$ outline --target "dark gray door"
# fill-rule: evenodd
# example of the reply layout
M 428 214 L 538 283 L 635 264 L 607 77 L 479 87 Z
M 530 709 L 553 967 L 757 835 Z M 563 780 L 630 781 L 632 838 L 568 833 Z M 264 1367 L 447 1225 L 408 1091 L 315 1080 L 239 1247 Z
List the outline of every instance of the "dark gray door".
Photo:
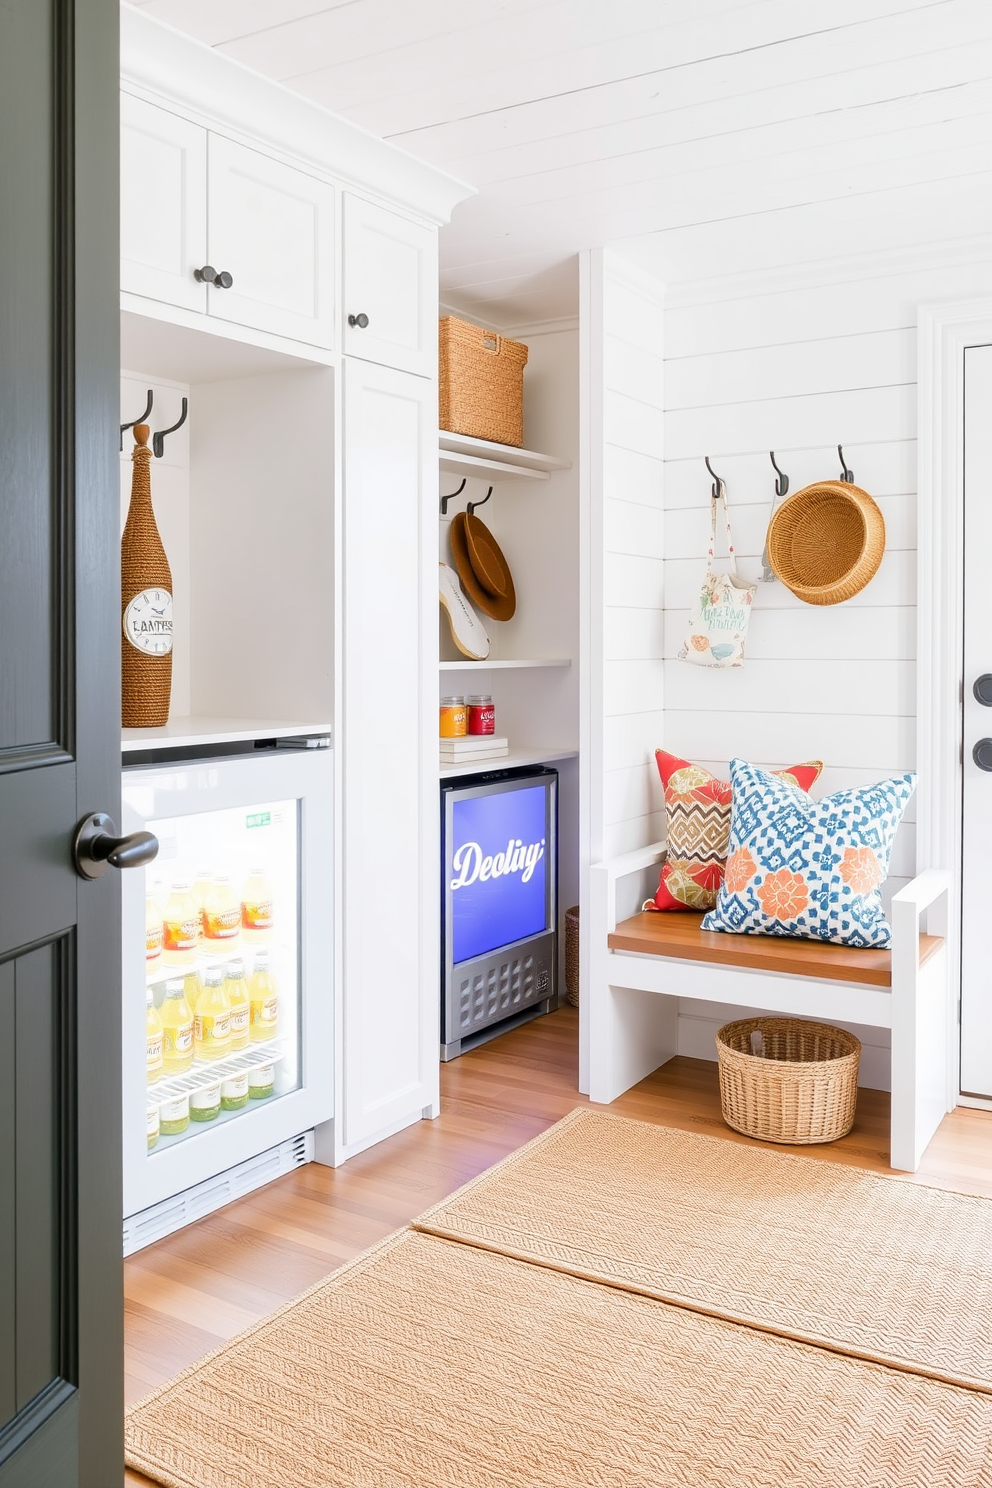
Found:
M 4 1488 L 110 1488 L 122 1481 L 122 1290 L 120 1221 L 119 878 L 113 871 L 92 883 L 75 876 L 70 851 L 75 823 L 93 810 L 116 813 L 119 799 L 117 397 L 118 355 L 117 14 L 113 0 L 0 0 L 0 1485 Z

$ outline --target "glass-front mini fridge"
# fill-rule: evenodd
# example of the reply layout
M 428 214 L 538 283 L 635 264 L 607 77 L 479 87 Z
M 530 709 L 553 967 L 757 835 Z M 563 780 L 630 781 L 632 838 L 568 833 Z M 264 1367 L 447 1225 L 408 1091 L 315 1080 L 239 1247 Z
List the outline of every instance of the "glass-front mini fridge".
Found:
M 160 842 L 158 857 L 144 871 L 123 875 L 123 1034 L 125 1251 L 133 1250 L 281 1172 L 279 1152 L 332 1116 L 332 780 L 330 748 L 300 745 L 223 758 L 161 763 L 124 769 L 123 831 L 152 830 Z

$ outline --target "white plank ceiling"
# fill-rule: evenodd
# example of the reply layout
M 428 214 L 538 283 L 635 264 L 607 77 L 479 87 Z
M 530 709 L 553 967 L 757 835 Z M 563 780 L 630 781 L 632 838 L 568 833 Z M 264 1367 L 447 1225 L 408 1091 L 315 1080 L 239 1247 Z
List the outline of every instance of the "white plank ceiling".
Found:
M 577 249 L 612 243 L 671 283 L 992 234 L 992 2 L 985 0 L 445 0 L 136 0 L 144 10 L 478 187 L 478 195 L 460 206 L 441 237 L 442 300 L 501 326 L 575 314 Z

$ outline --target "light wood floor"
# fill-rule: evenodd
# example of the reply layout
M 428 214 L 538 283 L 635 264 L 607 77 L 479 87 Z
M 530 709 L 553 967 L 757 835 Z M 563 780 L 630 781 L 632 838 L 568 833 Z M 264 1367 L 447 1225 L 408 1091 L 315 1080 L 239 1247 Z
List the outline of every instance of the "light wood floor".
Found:
M 133 1401 L 419 1213 L 586 1101 L 577 1091 L 577 1013 L 567 1006 L 441 1068 L 442 1114 L 435 1122 L 421 1122 L 334 1170 L 310 1164 L 126 1260 L 126 1398 Z M 715 1063 L 681 1058 L 675 1059 L 619 1099 L 610 1110 L 637 1118 L 744 1142 L 721 1122 Z M 946 1118 L 913 1181 L 992 1196 L 992 1114 L 960 1108 Z M 853 1133 L 830 1147 L 805 1149 L 811 1157 L 888 1172 L 888 1096 L 862 1090 Z M 126 1484 L 148 1484 L 143 1475 L 126 1473 Z

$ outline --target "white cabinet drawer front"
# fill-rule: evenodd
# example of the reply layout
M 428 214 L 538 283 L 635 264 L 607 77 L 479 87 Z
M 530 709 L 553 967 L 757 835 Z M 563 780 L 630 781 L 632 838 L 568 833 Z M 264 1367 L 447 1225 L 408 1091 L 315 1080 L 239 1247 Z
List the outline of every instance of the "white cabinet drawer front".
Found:
M 122 290 L 202 312 L 206 309 L 206 289 L 193 275 L 205 260 L 207 237 L 207 130 L 162 109 L 126 94 L 121 97 L 121 284 Z
M 348 359 L 344 387 L 344 685 L 338 745 L 343 748 L 347 787 L 343 806 L 344 996 L 343 1140 L 350 1146 L 419 1113 L 437 1100 L 439 1019 L 437 846 L 438 818 L 435 728 L 436 676 L 425 679 L 423 658 L 427 637 L 436 635 L 436 433 L 432 384 L 418 377 Z
M 232 274 L 231 288 L 209 288 L 209 313 L 214 316 L 315 345 L 330 347 L 333 342 L 334 233 L 334 191 L 331 185 L 213 133 L 209 145 L 209 258 L 214 270 Z
M 349 194 L 344 202 L 344 261 L 343 340 L 345 353 L 423 376 L 432 376 L 436 358 L 437 322 L 437 235 L 435 229 L 412 221 Z M 368 325 L 351 324 L 348 317 L 367 316 Z

